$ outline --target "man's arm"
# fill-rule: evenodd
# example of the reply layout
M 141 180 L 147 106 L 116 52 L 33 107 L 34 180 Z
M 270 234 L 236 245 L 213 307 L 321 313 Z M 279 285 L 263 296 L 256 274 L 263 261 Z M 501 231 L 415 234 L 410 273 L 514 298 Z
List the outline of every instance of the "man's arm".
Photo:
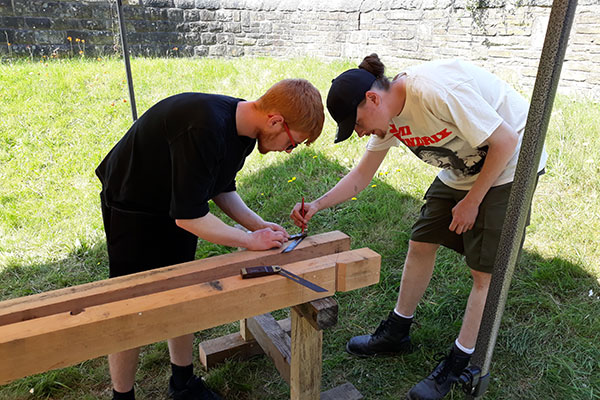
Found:
M 358 165 L 335 185 L 331 190 L 313 202 L 306 203 L 304 207 L 305 213 L 304 217 L 300 214 L 301 203 L 296 204 L 290 216 L 294 221 L 297 226 L 301 226 L 309 221 L 316 212 L 333 206 L 349 199 L 357 194 L 361 191 L 368 185 L 387 154 L 388 150 L 376 151 L 371 151 L 367 150 Z
M 190 232 L 203 239 L 213 243 L 234 247 L 243 247 L 252 250 L 266 250 L 272 248 L 280 247 L 287 239 L 287 234 L 283 231 L 276 231 L 268 227 L 247 233 L 228 225 L 212 214 L 209 213 L 202 217 L 193 219 L 177 219 L 176 224 L 180 227 Z
M 453 219 L 449 227 L 450 231 L 454 231 L 458 234 L 464 233 L 472 228 L 479 211 L 479 206 L 490 188 L 506 167 L 507 163 L 512 157 L 518 142 L 518 133 L 503 121 L 498 128 L 494 131 L 486 141 L 489 147 L 482 169 L 472 187 L 467 194 L 452 210 Z

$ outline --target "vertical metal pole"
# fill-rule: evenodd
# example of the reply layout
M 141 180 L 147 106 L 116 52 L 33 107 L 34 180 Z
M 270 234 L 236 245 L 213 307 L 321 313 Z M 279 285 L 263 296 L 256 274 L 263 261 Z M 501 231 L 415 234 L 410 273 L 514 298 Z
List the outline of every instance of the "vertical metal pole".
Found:
M 132 113 L 133 121 L 137 121 L 137 114 L 131 70 L 129 57 L 129 53 L 127 44 L 125 26 L 122 9 L 122 0 L 116 0 L 117 4 L 118 17 L 119 21 L 120 29 L 120 35 L 123 52 L 123 56 L 125 64 L 128 85 L 129 91 L 130 102 Z
M 575 13 L 577 0 L 554 0 L 552 7 L 535 83 L 514 181 L 500 240 L 498 253 L 496 257 L 494 271 L 489 290 L 474 354 L 470 363 L 481 368 L 481 377 L 488 374 L 500 324 L 515 266 L 521 247 L 527 217 L 533 195 L 538 166 L 543 147 L 569 36 Z M 474 397 L 468 394 L 466 398 L 478 398 L 484 393 L 476 393 Z

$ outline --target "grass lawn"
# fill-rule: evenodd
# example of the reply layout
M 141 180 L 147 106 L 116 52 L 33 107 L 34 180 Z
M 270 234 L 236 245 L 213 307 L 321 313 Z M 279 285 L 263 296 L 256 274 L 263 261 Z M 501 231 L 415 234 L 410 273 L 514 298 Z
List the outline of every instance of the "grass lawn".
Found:
M 107 278 L 107 256 L 99 204 L 100 184 L 94 174 L 95 167 L 132 124 L 123 64 L 119 58 L 38 61 L 10 60 L 0 63 L 0 300 L 7 299 Z M 548 165 L 534 198 L 533 213 L 523 252 L 516 269 L 494 355 L 491 384 L 486 399 L 600 399 L 600 173 L 600 107 L 589 100 L 557 96 L 547 138 Z M 353 248 L 369 247 L 382 255 L 381 282 L 375 286 L 335 296 L 340 306 L 339 324 L 324 333 L 323 390 L 350 380 L 368 399 L 399 399 L 436 365 L 435 353 L 446 350 L 458 333 L 471 282 L 464 260 L 445 248 L 439 252 L 434 277 L 416 313 L 418 324 L 412 335 L 417 351 L 405 356 L 373 359 L 356 359 L 343 352 L 346 341 L 354 335 L 370 333 L 395 304 L 410 228 L 418 213 L 424 192 L 437 172 L 400 147 L 391 150 L 371 185 L 355 199 L 315 215 L 310 225 L 310 233 L 340 230 L 351 236 Z M 326 63 L 313 59 L 158 59 L 134 58 L 132 66 L 139 115 L 163 97 L 186 91 L 221 93 L 254 100 L 280 78 L 303 77 L 314 83 L 325 97 L 332 78 L 354 64 L 340 62 Z M 327 116 L 324 132 L 313 146 L 296 149 L 291 155 L 252 153 L 238 178 L 239 193 L 249 206 L 265 218 L 295 231 L 288 216 L 292 206 L 303 196 L 310 201 L 328 190 L 358 162 L 367 140 L 354 137 L 334 147 L 334 122 Z M 105 357 L 67 368 L 25 378 L 0 387 L 0 399 L 110 399 L 111 392 Z M 205 374 L 208 383 L 228 399 L 287 399 L 288 387 L 264 356 L 245 362 L 230 362 Z M 139 399 L 166 399 L 166 385 L 170 373 L 167 347 L 164 341 L 144 348 L 135 387 Z M 200 241 L 197 254 L 200 259 L 234 250 Z M 197 333 L 197 342 L 237 330 L 237 323 Z M 212 205 L 210 210 L 227 219 Z M 458 390 L 449 397 L 462 398 Z

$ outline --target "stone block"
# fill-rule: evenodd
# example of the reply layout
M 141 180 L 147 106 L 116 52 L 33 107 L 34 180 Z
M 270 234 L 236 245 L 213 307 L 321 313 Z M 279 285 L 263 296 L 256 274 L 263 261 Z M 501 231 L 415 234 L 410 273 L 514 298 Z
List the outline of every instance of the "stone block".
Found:
M 231 11 L 227 10 L 219 10 L 215 12 L 215 20 L 222 22 L 226 22 L 233 21 L 233 14 Z
M 110 20 L 81 20 L 80 23 L 81 28 L 84 29 L 95 31 L 106 31 L 111 29 L 112 27 L 112 21 Z
M 208 30 L 211 32 L 221 32 L 223 31 L 223 27 L 220 23 L 216 22 L 208 22 Z
M 167 10 L 168 9 L 152 7 L 148 7 L 144 9 L 145 20 L 155 21 L 158 20 L 164 19 L 168 19 Z
M 200 10 L 198 14 L 198 18 L 203 21 L 215 21 L 216 19 L 216 12 L 204 9 L 202 10 Z
M 195 0 L 174 0 L 174 6 L 181 9 L 193 9 L 195 6 Z
M 216 43 L 216 35 L 213 33 L 202 33 L 201 36 L 201 43 L 204 45 L 212 45 Z
M 183 17 L 183 9 L 172 8 L 167 10 L 167 17 L 169 21 L 176 22 L 181 22 L 184 20 Z
M 111 7 L 109 5 L 105 4 L 96 4 L 92 9 L 92 19 L 110 19 L 118 17 L 115 11 L 114 15 L 111 11 Z
M 147 7 L 151 7 L 164 8 L 174 7 L 174 1 L 172 0 L 142 0 L 142 5 Z
M 209 50 L 208 55 L 212 57 L 221 57 L 225 55 L 226 55 L 226 49 L 227 49 L 225 45 L 214 45 L 209 47 Z
M 124 6 L 123 9 L 123 13 L 125 20 L 143 20 L 145 17 L 145 8 L 141 7 L 133 6 Z M 116 9 L 112 18 L 117 19 L 116 13 Z
M 229 33 L 220 33 L 216 35 L 216 43 L 221 44 L 233 45 L 235 42 L 235 37 L 233 34 Z
M 199 9 L 214 10 L 218 9 L 221 7 L 220 2 L 219 0 L 196 0 L 195 7 Z
M 4 28 L 18 29 L 22 29 L 26 26 L 25 25 L 24 17 L 18 16 L 2 16 L 4 17 L 0 17 L 0 26 Z
M 204 57 L 208 56 L 209 49 L 208 46 L 196 46 L 193 48 L 194 56 L 199 57 Z
M 242 47 L 228 47 L 227 50 L 227 54 L 232 57 L 241 57 L 245 55 L 245 49 Z
M 14 30 L 12 36 L 9 33 L 9 39 L 11 43 L 16 44 L 22 44 L 26 45 L 31 44 L 36 44 L 35 32 L 30 30 Z M 6 35 L 2 35 L 3 38 L 6 39 Z
M 253 38 L 245 37 L 236 37 L 235 40 L 235 45 L 240 46 L 252 46 L 256 45 L 257 39 Z
M 47 4 L 48 11 L 54 14 L 58 13 L 57 17 L 69 18 L 88 19 L 92 19 L 92 5 L 76 2 L 71 2 L 67 3 L 62 3 L 54 10 L 49 3 L 42 3 L 45 7 Z
M 198 21 L 200 20 L 199 15 L 199 10 L 194 10 L 183 10 L 183 18 L 185 22 L 189 22 Z
M 40 30 L 34 32 L 34 39 L 36 44 L 52 44 L 61 43 L 65 42 L 66 35 L 62 32 L 58 32 L 49 30 Z
M 231 23 L 227 23 L 223 24 L 223 30 L 224 32 L 235 33 L 241 33 L 242 31 L 242 27 L 241 23 L 237 22 L 229 22 Z
M 188 24 L 190 33 L 191 32 L 204 32 L 208 30 L 208 23 L 204 22 L 191 22 L 189 23 Z

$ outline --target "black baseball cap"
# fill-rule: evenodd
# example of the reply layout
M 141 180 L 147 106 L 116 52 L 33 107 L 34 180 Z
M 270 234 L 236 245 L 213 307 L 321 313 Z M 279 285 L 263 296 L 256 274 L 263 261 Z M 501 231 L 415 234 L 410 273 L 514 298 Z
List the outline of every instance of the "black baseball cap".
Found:
M 327 107 L 329 112 L 338 125 L 336 136 L 334 143 L 338 143 L 349 138 L 354 130 L 356 119 L 358 105 L 365 99 L 365 93 L 370 90 L 376 78 L 373 74 L 363 69 L 352 69 L 344 72 L 332 81 L 332 84 L 327 97 Z

